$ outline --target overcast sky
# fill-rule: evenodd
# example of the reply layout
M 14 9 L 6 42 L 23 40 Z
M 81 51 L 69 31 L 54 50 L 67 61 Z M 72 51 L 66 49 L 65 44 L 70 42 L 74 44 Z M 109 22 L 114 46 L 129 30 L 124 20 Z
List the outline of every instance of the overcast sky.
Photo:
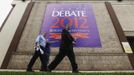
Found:
M 11 3 L 13 0 L 0 0 L 0 28 L 4 20 L 8 14 L 11 8 L 12 8 Z

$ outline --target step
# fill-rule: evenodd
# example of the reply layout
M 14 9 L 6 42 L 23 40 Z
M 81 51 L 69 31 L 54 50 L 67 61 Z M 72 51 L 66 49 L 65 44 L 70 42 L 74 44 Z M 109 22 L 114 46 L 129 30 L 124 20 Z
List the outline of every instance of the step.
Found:
M 94 71 L 100 70 L 98 71 L 103 70 L 132 70 L 132 68 L 128 58 L 127 54 L 94 54 L 84 55 L 80 55 L 76 54 L 76 60 L 78 64 L 79 68 L 79 70 L 85 71 L 89 71 L 96 70 Z M 28 64 L 32 56 L 33 55 L 18 55 L 16 54 L 12 56 L 8 66 L 8 69 L 25 69 L 27 68 L 27 64 Z M 71 70 L 71 66 L 69 61 L 67 57 L 65 57 L 61 63 L 57 66 L 56 70 L 62 70 L 60 71 L 64 70 L 69 71 Z M 34 63 L 33 69 L 38 69 L 36 70 L 40 69 L 40 60 L 38 59 L 35 64 Z M 50 63 L 54 58 L 55 56 L 51 55 L 50 58 Z

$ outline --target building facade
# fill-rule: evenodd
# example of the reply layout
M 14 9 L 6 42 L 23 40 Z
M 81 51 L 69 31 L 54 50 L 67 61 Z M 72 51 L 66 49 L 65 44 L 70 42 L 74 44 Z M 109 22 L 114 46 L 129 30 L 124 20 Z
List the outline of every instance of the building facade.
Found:
M 46 11 L 47 5 L 51 4 L 72 3 L 88 3 L 92 4 L 94 15 L 98 29 L 99 34 L 102 47 L 100 48 L 94 48 L 86 47 L 74 48 L 75 53 L 77 62 L 79 67 L 79 70 L 83 71 L 100 70 L 133 70 L 134 68 L 134 57 L 133 53 L 134 37 L 134 9 L 133 11 L 134 5 L 134 1 L 128 0 L 123 0 L 122 2 L 118 2 L 115 0 L 82 0 L 84 1 L 78 0 L 27 0 L 23 2 L 23 1 L 14 0 L 12 3 L 13 7 L 12 11 L 8 17 L 8 18 L 5 23 L 0 32 L 0 42 L 1 40 L 0 49 L 0 63 L 1 69 L 26 69 L 28 63 L 34 51 L 34 45 L 35 39 L 39 33 L 43 22 Z M 57 70 L 71 70 L 71 66 L 68 59 L 65 57 L 64 59 L 56 69 Z M 51 50 L 50 62 L 53 60 L 59 49 L 60 48 L 54 47 L 52 47 Z M 38 63 L 41 61 L 37 61 L 34 66 L 34 69 L 39 69 L 40 64 Z

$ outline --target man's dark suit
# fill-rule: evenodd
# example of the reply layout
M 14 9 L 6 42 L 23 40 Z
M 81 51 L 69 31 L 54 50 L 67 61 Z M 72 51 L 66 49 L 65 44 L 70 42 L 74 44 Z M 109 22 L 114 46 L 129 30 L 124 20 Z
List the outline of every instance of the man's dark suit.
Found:
M 51 71 L 52 70 L 55 69 L 57 65 L 61 62 L 64 57 L 67 56 L 69 59 L 71 63 L 72 67 L 72 72 L 78 72 L 78 68 L 76 63 L 75 56 L 73 49 L 73 41 L 76 41 L 74 39 L 68 31 L 68 30 L 63 29 L 62 31 L 61 38 L 61 43 L 59 52 L 56 56 L 54 60 L 52 61 L 48 67 Z

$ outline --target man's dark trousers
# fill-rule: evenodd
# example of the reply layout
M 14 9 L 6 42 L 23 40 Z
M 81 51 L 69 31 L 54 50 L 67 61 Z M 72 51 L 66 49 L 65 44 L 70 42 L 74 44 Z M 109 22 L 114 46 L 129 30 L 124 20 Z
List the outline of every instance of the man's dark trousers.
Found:
M 29 62 L 27 70 L 30 70 L 28 71 L 32 70 L 32 67 L 37 59 L 39 57 L 41 61 L 42 67 L 41 65 L 41 70 L 45 70 L 43 71 L 47 70 L 47 68 L 48 60 L 47 62 L 48 57 L 45 53 L 44 51 L 44 55 L 43 53 L 42 55 L 40 51 L 36 51 L 35 49 L 35 52 L 30 62 Z M 43 51 L 45 48 L 40 47 L 42 48 Z
M 53 61 L 54 62 L 50 62 L 52 63 L 47 67 L 51 70 L 52 70 L 56 68 L 58 64 L 62 61 L 62 60 L 66 55 L 68 57 L 71 63 L 72 69 L 73 73 L 74 72 L 78 71 L 78 67 L 75 60 L 75 55 L 73 50 L 73 46 L 68 46 L 66 47 L 60 47 L 59 53 L 57 55 Z

